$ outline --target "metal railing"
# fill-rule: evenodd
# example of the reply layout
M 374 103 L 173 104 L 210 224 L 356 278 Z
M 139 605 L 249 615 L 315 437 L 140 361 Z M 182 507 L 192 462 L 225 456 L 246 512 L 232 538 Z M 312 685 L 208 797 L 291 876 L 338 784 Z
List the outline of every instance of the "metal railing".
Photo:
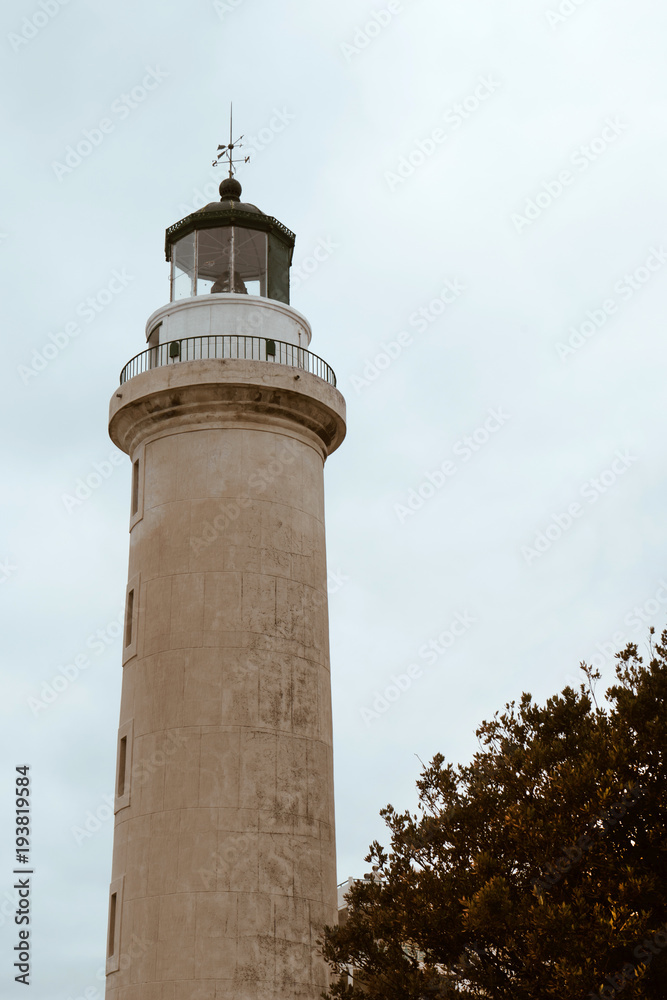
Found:
M 336 376 L 330 366 L 321 358 L 305 349 L 286 342 L 253 336 L 222 335 L 185 338 L 172 341 L 149 348 L 132 358 L 121 371 L 120 384 L 150 369 L 189 361 L 215 359 L 234 359 L 267 361 L 300 369 L 313 374 L 336 387 Z

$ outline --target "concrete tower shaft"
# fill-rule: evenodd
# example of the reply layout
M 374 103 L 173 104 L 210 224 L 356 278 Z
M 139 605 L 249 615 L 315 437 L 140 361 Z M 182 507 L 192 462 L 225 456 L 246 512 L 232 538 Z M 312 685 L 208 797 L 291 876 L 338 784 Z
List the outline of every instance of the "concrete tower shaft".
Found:
M 234 307 L 236 325 L 258 300 L 230 293 L 182 300 L 161 310 L 162 330 L 137 373 L 121 384 L 110 403 L 110 436 L 132 461 L 132 508 L 116 790 L 116 809 L 107 960 L 107 999 L 120 1000 L 318 1000 L 328 977 L 315 943 L 322 926 L 336 921 L 335 841 L 323 479 L 323 464 L 345 435 L 345 400 L 332 384 L 308 370 L 312 356 L 300 346 L 281 356 L 287 322 L 303 328 L 303 318 L 284 303 L 261 300 L 262 337 L 220 338 L 222 356 L 213 356 L 211 328 L 229 327 L 224 310 Z M 193 350 L 175 352 L 165 328 L 177 314 Z

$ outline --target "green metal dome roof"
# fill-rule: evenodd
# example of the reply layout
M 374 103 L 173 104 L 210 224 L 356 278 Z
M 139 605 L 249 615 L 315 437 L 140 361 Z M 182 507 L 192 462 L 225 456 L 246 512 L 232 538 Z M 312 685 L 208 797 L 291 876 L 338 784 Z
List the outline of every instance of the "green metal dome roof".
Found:
M 256 205 L 240 202 L 240 196 L 242 191 L 241 184 L 233 178 L 226 178 L 220 185 L 221 201 L 210 203 L 187 216 L 166 230 L 165 251 L 166 259 L 170 262 L 172 245 L 195 230 L 234 225 L 263 231 L 273 235 L 292 251 L 295 243 L 295 234 L 276 219 L 266 215 Z

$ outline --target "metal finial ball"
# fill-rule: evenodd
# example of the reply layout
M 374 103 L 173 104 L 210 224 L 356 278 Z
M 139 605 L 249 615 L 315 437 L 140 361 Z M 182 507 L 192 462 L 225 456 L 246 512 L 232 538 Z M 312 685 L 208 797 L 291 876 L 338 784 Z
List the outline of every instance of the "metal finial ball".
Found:
M 226 178 L 219 184 L 219 192 L 222 200 L 228 200 L 239 201 L 242 191 L 242 185 L 234 178 Z

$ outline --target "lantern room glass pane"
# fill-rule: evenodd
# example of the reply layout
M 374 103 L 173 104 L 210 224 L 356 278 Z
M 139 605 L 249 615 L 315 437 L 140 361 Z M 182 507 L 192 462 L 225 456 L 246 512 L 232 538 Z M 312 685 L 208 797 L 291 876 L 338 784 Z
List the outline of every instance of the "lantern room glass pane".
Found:
M 243 291 L 240 280 L 237 275 L 235 282 L 236 287 L 230 287 L 231 262 L 232 258 L 233 231 L 231 227 L 223 228 L 202 230 L 197 233 L 198 245 L 197 295 L 213 292 L 220 292 Z
M 239 294 L 267 296 L 267 234 L 259 231 L 244 229 L 236 226 L 202 230 L 197 233 L 198 244 L 197 285 L 196 294 L 233 292 Z
M 273 234 L 269 238 L 269 276 L 267 294 L 269 298 L 289 304 L 290 300 L 289 288 L 291 256 L 291 250 Z
M 172 251 L 172 278 L 171 297 L 172 301 L 193 296 L 195 294 L 194 287 L 195 265 L 195 234 L 191 233 L 174 244 Z
M 235 269 L 245 283 L 248 294 L 266 296 L 267 262 L 267 233 L 235 227 L 234 255 Z

